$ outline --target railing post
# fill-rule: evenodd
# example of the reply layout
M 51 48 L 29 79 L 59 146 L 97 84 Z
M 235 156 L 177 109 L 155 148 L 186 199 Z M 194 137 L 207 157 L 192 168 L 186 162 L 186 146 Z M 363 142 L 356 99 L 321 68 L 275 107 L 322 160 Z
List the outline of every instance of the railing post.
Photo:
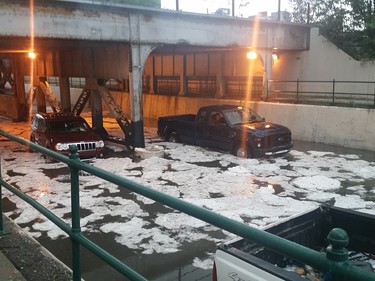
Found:
M 348 261 L 348 251 L 345 247 L 349 244 L 349 239 L 348 235 L 344 229 L 338 228 L 334 228 L 328 233 L 327 239 L 330 244 L 326 250 L 326 258 L 336 263 L 343 263 Z M 332 275 L 336 277 L 343 273 L 337 268 L 331 268 L 332 272 L 325 273 L 325 274 Z M 332 280 L 342 280 L 336 278 Z M 330 275 L 328 278 L 332 278 Z
M 81 231 L 80 226 L 80 217 L 79 182 L 79 170 L 69 165 L 71 172 L 71 201 L 72 231 L 73 235 L 79 235 Z M 72 244 L 72 253 L 73 281 L 81 281 L 81 260 L 80 247 L 80 243 L 76 241 L 74 237 L 71 238 Z M 69 159 L 73 161 L 80 161 L 77 152 L 77 145 L 72 145 L 68 147 L 70 152 Z
M 2 236 L 10 233 L 10 232 L 6 230 L 4 226 L 3 215 L 2 198 L 2 186 L 0 183 L 0 236 Z M 2 178 L 1 167 L 1 156 L 0 159 L 0 178 Z
M 3 234 L 4 229 L 3 222 L 3 216 L 2 199 L 2 186 L 0 183 L 0 210 L 1 214 L 0 219 L 0 234 Z M 1 169 L 1 159 L 2 159 L 0 156 L 0 178 L 2 178 Z
M 332 94 L 333 94 L 332 101 L 333 106 L 335 103 L 335 79 L 333 79 L 333 85 Z

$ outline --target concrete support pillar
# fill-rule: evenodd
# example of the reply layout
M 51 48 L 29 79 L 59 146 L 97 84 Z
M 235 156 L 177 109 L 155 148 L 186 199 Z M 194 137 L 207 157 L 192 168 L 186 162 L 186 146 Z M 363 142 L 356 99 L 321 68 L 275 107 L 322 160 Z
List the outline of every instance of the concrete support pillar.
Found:
M 0 84 L 1 90 L 9 91 L 13 95 L 8 98 L 2 98 L 2 101 L 7 100 L 7 101 L 1 104 L 1 114 L 11 118 L 16 121 L 26 120 L 25 107 L 26 102 L 25 93 L 23 82 L 22 69 L 19 62 L 19 55 L 14 55 L 10 54 L 0 59 L 0 77 L 1 79 Z M 11 89 L 8 89 L 10 85 Z
M 15 79 L 15 91 L 17 98 L 18 109 L 17 110 L 18 121 L 22 121 L 27 120 L 28 116 L 28 110 L 26 102 L 26 98 L 24 77 L 22 76 L 16 75 L 14 81 Z
M 144 135 L 143 120 L 143 111 L 142 88 L 142 64 L 141 60 L 142 52 L 143 47 L 139 44 L 130 46 L 130 58 L 129 81 L 130 99 L 131 119 L 134 132 L 134 147 L 145 147 Z
M 59 77 L 60 85 L 60 96 L 61 106 L 62 112 L 70 112 L 71 110 L 71 106 L 70 87 L 69 78 L 67 77 Z
M 26 104 L 26 100 L 25 85 L 24 77 L 22 74 L 21 64 L 21 60 L 16 57 L 15 57 L 13 61 L 14 82 L 14 86 L 13 86 L 15 94 L 17 98 L 17 102 L 18 106 L 17 111 L 17 121 L 20 121 L 27 120 L 28 116 L 28 109 Z
M 134 147 L 145 147 L 143 120 L 142 79 L 143 69 L 147 58 L 151 52 L 156 46 L 140 43 L 140 20 L 139 15 L 130 14 L 129 19 L 130 32 L 129 65 L 129 86 L 131 118 L 133 129 Z

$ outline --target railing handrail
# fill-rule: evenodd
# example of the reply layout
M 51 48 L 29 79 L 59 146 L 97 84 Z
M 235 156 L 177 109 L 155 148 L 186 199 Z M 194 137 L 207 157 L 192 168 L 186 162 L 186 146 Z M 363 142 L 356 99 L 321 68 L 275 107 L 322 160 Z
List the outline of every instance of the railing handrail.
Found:
M 325 254 L 295 243 L 262 230 L 251 227 L 245 224 L 228 218 L 203 208 L 155 190 L 125 178 L 80 161 L 75 155 L 76 149 L 75 145 L 71 147 L 71 155 L 67 157 L 28 141 L 24 139 L 1 130 L 0 135 L 21 144 L 26 145 L 34 150 L 47 155 L 68 165 L 72 172 L 78 177 L 77 170 L 82 170 L 96 176 L 115 184 L 122 188 L 126 188 L 141 195 L 175 209 L 237 235 L 253 241 L 262 245 L 274 251 L 305 263 L 323 272 L 331 272 L 334 277 L 341 281 L 344 275 L 346 280 L 375 281 L 375 274 L 355 266 L 347 262 L 336 262 L 328 258 Z M 0 188 L 3 186 L 16 195 L 30 204 L 54 223 L 71 237 L 73 243 L 78 243 L 99 257 L 118 271 L 132 280 L 147 280 L 85 237 L 80 231 L 80 229 L 74 229 L 37 202 L 3 180 L 0 172 Z M 74 272 L 81 270 L 73 265 L 73 280 L 77 281 L 81 278 Z M 75 215 L 72 209 L 72 222 Z M 78 185 L 73 179 L 72 184 Z M 73 193 L 71 197 L 75 196 Z
M 300 83 L 323 83 L 332 84 L 334 80 L 335 83 L 351 83 L 355 84 L 357 83 L 362 84 L 360 83 L 371 84 L 375 84 L 375 81 L 369 81 L 359 80 L 355 81 L 341 80 L 331 79 L 333 80 L 298 80 L 300 79 L 294 80 L 273 80 L 271 79 L 267 81 L 273 83 L 273 82 L 277 83 L 281 83 L 285 82 L 290 83 L 296 83 L 297 81 Z
M 338 80 L 334 79 L 330 80 L 273 80 L 271 79 L 267 81 L 267 90 L 264 98 L 267 102 L 272 100 L 281 101 L 286 99 L 290 102 L 294 102 L 307 104 L 322 103 L 331 105 L 364 107 L 368 107 L 372 108 L 375 107 L 375 81 L 360 81 Z M 309 94 L 325 94 L 325 98 L 328 97 L 331 99 L 323 101 L 316 97 L 309 96 Z M 323 85 L 323 89 L 320 91 L 315 88 L 317 84 Z M 288 95 L 289 94 L 296 94 L 295 97 Z M 272 95 L 276 93 L 276 97 Z M 366 96 L 366 100 L 362 98 Z

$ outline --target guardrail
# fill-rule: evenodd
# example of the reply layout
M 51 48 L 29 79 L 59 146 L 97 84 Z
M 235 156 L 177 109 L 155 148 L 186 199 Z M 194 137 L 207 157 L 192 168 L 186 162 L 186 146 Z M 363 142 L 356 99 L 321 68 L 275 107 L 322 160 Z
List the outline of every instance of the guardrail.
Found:
M 265 99 L 271 101 L 275 101 L 291 103 L 318 104 L 322 104 L 342 106 L 363 107 L 375 107 L 375 81 L 341 81 L 333 79 L 334 80 L 316 81 L 300 80 L 268 80 L 267 87 L 267 94 Z
M 124 188 L 128 189 L 146 197 L 232 233 L 260 244 L 276 252 L 307 264 L 323 272 L 331 272 L 333 280 L 341 281 L 343 276 L 352 281 L 375 281 L 375 273 L 364 270 L 350 263 L 337 254 L 345 250 L 340 246 L 334 245 L 326 249 L 328 253 L 324 254 L 261 230 L 249 226 L 225 217 L 177 198 L 164 194 L 155 190 L 109 172 L 80 161 L 76 146 L 70 146 L 70 153 L 69 157 L 64 156 L 14 135 L 0 129 L 0 135 L 18 143 L 25 145 L 52 158 L 68 165 L 71 173 L 71 203 L 72 225 L 70 226 L 39 203 L 3 180 L 0 166 L 0 196 L 2 186 L 31 205 L 50 220 L 58 227 L 70 236 L 72 244 L 73 281 L 81 281 L 80 249 L 81 245 L 100 258 L 119 272 L 131 280 L 148 280 L 127 266 L 84 236 L 81 231 L 80 226 L 79 172 L 81 170 Z M 1 220 L 0 235 L 4 229 Z

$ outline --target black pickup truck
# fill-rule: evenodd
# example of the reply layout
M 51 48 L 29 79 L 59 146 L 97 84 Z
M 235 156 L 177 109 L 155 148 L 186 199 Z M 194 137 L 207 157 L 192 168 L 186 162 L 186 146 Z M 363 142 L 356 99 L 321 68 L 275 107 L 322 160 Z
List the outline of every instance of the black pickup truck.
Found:
M 283 154 L 289 152 L 293 146 L 291 132 L 287 127 L 267 122 L 251 109 L 232 105 L 213 105 L 200 108 L 196 115 L 190 114 L 160 117 L 158 119 L 158 136 L 166 140 L 173 142 L 180 142 L 229 152 L 239 157 L 247 158 L 267 156 L 277 154 Z

